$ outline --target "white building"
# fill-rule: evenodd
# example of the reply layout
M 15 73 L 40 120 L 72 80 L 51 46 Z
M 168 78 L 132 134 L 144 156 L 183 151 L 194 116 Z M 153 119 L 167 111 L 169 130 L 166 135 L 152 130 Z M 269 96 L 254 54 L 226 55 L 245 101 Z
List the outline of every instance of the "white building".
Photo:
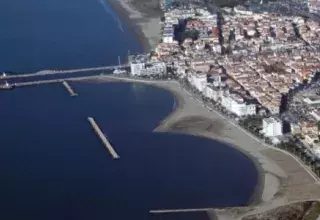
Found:
M 224 90 L 218 87 L 210 85 L 206 85 L 205 89 L 203 91 L 203 95 L 208 98 L 215 101 L 216 102 L 221 98 L 224 92 Z
M 140 75 L 161 75 L 166 73 L 167 72 L 166 69 L 167 71 L 166 64 L 163 62 L 158 62 L 151 64 L 147 64 L 144 69 L 140 70 Z
M 174 32 L 173 25 L 167 24 L 166 25 L 163 30 L 163 34 L 162 39 L 164 43 L 173 43 L 174 41 Z
M 279 136 L 283 134 L 282 131 L 282 123 L 279 119 L 271 117 L 269 118 L 264 118 L 263 121 L 263 128 L 262 130 L 263 134 L 267 137 L 274 137 Z
M 207 75 L 204 73 L 190 73 L 188 77 L 188 80 L 192 86 L 194 86 L 199 92 L 203 92 L 204 88 L 205 89 L 207 82 Z
M 255 115 L 256 113 L 256 106 L 253 104 L 247 104 L 242 97 L 239 96 L 235 94 L 229 94 L 228 92 L 224 94 L 223 94 L 221 98 L 221 105 L 227 109 L 229 111 L 235 114 L 240 117 L 242 116 L 251 115 Z
M 141 71 L 145 69 L 145 63 L 135 62 L 131 62 L 130 65 L 131 71 L 131 75 L 141 75 Z

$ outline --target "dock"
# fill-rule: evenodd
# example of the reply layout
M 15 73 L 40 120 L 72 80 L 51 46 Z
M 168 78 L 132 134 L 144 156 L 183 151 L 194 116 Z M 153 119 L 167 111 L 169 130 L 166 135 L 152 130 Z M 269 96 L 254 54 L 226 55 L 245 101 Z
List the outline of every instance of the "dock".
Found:
M 192 209 L 192 208 L 190 209 L 170 209 L 154 210 L 150 210 L 149 213 L 152 214 L 156 214 L 173 213 L 190 212 L 199 212 L 210 211 L 214 209 L 212 208 L 196 208 Z
M 74 92 L 74 91 L 71 87 L 67 81 L 63 81 L 62 85 L 63 83 L 63 85 L 69 93 L 71 97 L 72 96 L 77 96 L 78 94 Z
M 87 118 L 93 129 L 97 135 L 103 143 L 105 147 L 109 152 L 111 155 L 113 159 L 117 159 L 121 158 L 119 156 L 114 149 L 110 143 L 101 130 L 95 121 L 92 117 L 89 117 Z
M 14 86 L 19 87 L 35 86 L 45 84 L 49 84 L 62 83 L 67 80 L 70 81 L 79 81 L 83 80 L 96 79 L 100 77 L 99 75 L 95 75 L 91 76 L 86 76 L 76 77 L 60 79 L 41 80 L 37 81 L 32 81 L 22 82 L 14 83 Z

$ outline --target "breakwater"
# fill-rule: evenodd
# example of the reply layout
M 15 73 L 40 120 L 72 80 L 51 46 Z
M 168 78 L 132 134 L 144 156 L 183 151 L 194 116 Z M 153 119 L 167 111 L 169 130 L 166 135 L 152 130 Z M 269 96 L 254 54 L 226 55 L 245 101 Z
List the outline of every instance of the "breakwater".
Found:
M 69 93 L 71 97 L 72 96 L 77 96 L 78 94 L 74 92 L 74 91 L 71 87 L 67 81 L 63 81 L 62 85 L 63 83 L 63 85 Z
M 64 78 L 60 79 L 44 80 L 35 81 L 25 82 L 14 83 L 15 87 L 21 87 L 32 86 L 44 84 L 61 83 L 62 83 L 66 80 L 70 80 L 74 81 L 78 80 L 95 79 L 100 77 L 96 75 L 92 76 L 76 77 Z
M 99 127 L 95 121 L 92 117 L 89 117 L 87 118 L 89 122 L 93 129 L 104 145 L 105 147 L 109 152 L 113 158 L 113 159 L 117 159 L 121 158 L 119 156 L 114 149 Z
M 123 65 L 119 65 L 107 66 L 88 68 L 77 69 L 63 70 L 44 70 L 37 72 L 33 73 L 17 74 L 8 75 L 2 78 L 6 79 L 19 78 L 24 78 L 38 76 L 42 76 L 58 74 L 68 74 L 84 72 L 91 71 L 97 71 L 112 70 L 125 68 L 129 67 L 129 64 L 125 64 Z

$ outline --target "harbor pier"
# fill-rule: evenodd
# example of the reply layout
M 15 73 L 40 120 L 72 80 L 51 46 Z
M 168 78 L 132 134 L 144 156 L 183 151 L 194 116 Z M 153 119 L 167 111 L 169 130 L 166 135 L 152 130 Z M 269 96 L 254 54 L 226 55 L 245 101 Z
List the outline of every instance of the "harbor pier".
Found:
M 69 93 L 71 97 L 72 96 L 77 96 L 78 94 L 74 92 L 74 91 L 71 87 L 67 81 L 63 81 L 62 85 L 63 83 L 63 85 Z
M 105 147 L 109 152 L 113 158 L 113 159 L 117 159 L 121 158 L 119 156 L 114 149 L 110 143 L 101 130 L 95 121 L 92 117 L 89 117 L 87 118 L 93 129 L 97 135 L 103 143 Z
M 173 213 L 190 212 L 201 212 L 210 211 L 214 209 L 212 208 L 190 208 L 188 209 L 168 209 L 154 210 L 150 210 L 149 213 L 152 214 L 158 214 Z

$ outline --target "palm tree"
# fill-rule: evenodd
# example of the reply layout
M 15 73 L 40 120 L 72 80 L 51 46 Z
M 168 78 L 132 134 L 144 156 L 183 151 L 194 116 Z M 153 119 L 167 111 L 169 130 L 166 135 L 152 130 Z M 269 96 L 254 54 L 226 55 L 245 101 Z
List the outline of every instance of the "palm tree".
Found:
M 302 150 L 301 157 L 302 161 L 306 164 L 307 164 L 307 156 L 305 152 L 303 151 Z
M 317 165 L 315 171 L 316 174 L 319 178 L 320 176 L 320 166 L 317 162 Z
M 314 173 L 316 169 L 316 161 L 315 160 L 311 160 L 310 165 L 311 168 Z
M 320 127 L 320 121 L 318 121 L 317 124 L 318 135 L 318 139 L 320 139 L 320 133 L 319 135 Z
M 310 157 L 310 156 L 306 154 L 306 158 L 305 161 L 306 159 L 305 164 L 306 162 L 307 166 L 311 166 L 312 161 L 313 161 L 312 157 Z

